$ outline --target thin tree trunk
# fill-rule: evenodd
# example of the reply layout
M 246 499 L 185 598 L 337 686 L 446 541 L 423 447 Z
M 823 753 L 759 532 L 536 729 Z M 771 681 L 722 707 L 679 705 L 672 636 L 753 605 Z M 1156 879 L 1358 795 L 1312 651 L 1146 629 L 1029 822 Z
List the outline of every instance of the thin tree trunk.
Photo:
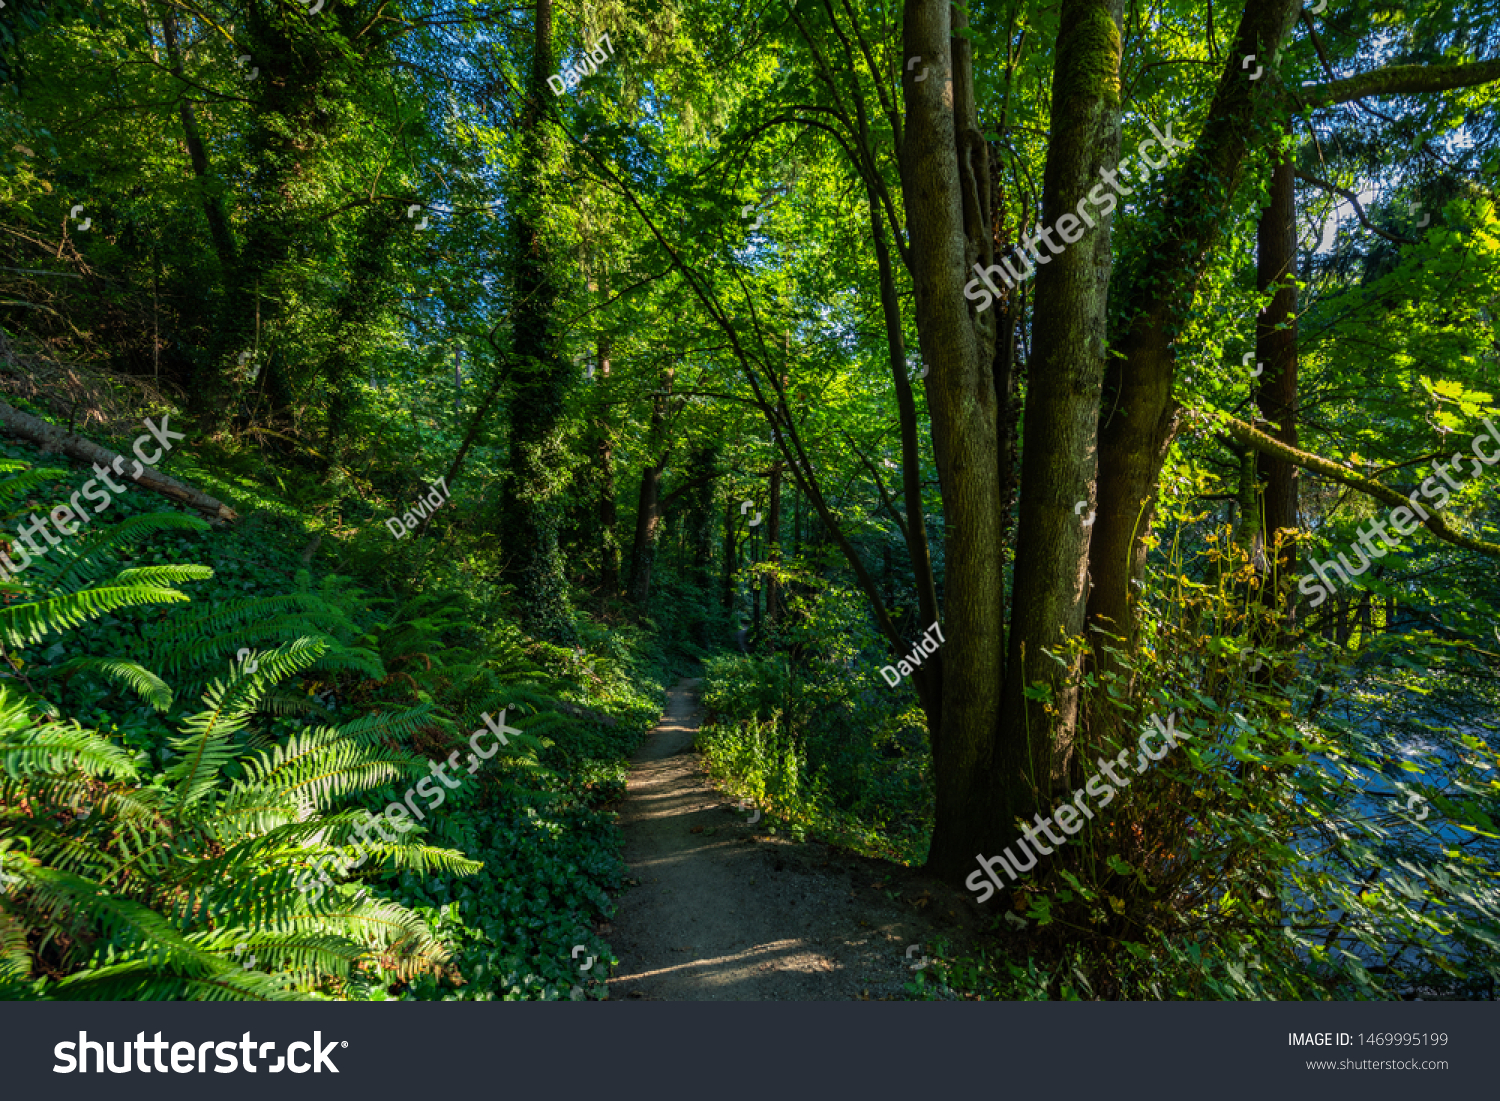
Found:
M 1262 418 L 1276 425 L 1275 438 L 1295 449 L 1298 445 L 1298 357 L 1294 170 L 1290 153 L 1273 168 L 1269 203 L 1258 224 L 1257 288 L 1263 293 L 1274 285 L 1275 297 L 1256 323 L 1256 359 L 1262 370 L 1256 396 Z M 1290 583 L 1296 574 L 1297 556 L 1295 537 L 1299 524 L 1297 472 L 1292 462 L 1280 456 L 1258 453 L 1258 470 L 1263 486 L 1265 529 L 1270 548 L 1282 541 L 1261 600 L 1273 604 L 1284 590 L 1288 613 L 1296 608 Z
M 669 368 L 663 375 L 663 391 L 654 397 L 647 453 L 660 454 L 660 460 L 643 469 L 639 494 L 636 523 L 630 562 L 629 599 L 643 613 L 648 605 L 652 570 L 661 530 L 659 502 L 661 479 L 667 464 L 670 448 L 665 438 L 665 428 L 668 402 L 675 372 Z
M 735 506 L 733 501 L 726 502 L 723 535 L 723 555 L 721 579 L 721 596 L 723 610 L 727 613 L 733 612 L 734 596 L 734 580 L 737 550 L 734 529 Z
M 222 271 L 227 274 L 233 270 L 237 262 L 236 252 L 222 200 L 211 176 L 208 157 L 192 104 L 183 89 L 178 105 L 179 118 L 183 127 L 185 141 L 195 176 L 200 186 L 202 204 L 212 243 Z M 162 9 L 163 36 L 171 72 L 180 82 L 186 83 L 177 38 L 175 12 L 170 6 Z
M 660 530 L 657 508 L 663 467 L 655 464 L 643 468 L 639 491 L 635 530 L 630 560 L 629 599 L 639 610 L 645 610 L 649 598 L 651 571 Z
M 770 566 L 765 587 L 766 591 L 766 616 L 773 629 L 780 616 L 779 601 L 779 580 L 777 575 L 780 565 L 782 463 L 778 460 L 773 463 L 770 474 L 770 484 L 766 526 L 766 558 Z
M 618 595 L 620 562 L 617 527 L 618 523 L 612 440 L 607 420 L 601 418 L 599 425 L 601 433 L 596 452 L 599 471 L 598 517 L 600 566 L 600 599 L 606 601 Z

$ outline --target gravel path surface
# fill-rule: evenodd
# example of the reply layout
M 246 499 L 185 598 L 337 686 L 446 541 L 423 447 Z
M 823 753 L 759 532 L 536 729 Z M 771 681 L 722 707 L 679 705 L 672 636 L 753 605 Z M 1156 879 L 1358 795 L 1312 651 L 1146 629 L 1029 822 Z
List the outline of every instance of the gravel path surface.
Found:
M 753 808 L 741 810 L 713 788 L 692 745 L 699 726 L 698 679 L 684 679 L 670 692 L 667 713 L 634 756 L 626 797 L 619 809 L 629 878 L 610 933 L 619 964 L 609 981 L 610 997 L 673 1000 L 841 1000 L 902 997 L 935 934 L 958 940 L 965 902 L 950 891 L 899 865 L 855 856 L 818 842 L 799 844 L 767 833 L 763 824 L 752 825 Z

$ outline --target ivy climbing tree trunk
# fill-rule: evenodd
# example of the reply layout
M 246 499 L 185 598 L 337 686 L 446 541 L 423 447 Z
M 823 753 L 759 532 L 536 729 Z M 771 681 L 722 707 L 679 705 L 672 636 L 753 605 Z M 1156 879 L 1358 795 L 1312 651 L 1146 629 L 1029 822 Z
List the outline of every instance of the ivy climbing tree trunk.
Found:
M 501 534 L 509 564 L 506 575 L 515 584 L 521 623 L 528 632 L 555 642 L 573 643 L 574 634 L 559 543 L 563 493 L 567 478 L 567 455 L 563 439 L 564 397 L 574 381 L 572 365 L 563 358 L 558 312 L 560 292 L 553 270 L 556 250 L 547 229 L 562 152 L 544 105 L 551 96 L 545 81 L 552 71 L 553 0 L 538 0 L 534 16 L 532 68 L 521 124 L 521 153 L 511 186 L 513 211 L 511 269 L 513 353 L 510 471 L 501 505 Z
M 1098 512 L 1091 551 L 1092 590 L 1087 611 L 1094 627 L 1124 639 L 1126 653 L 1136 641 L 1134 589 L 1144 578 L 1147 546 L 1152 532 L 1159 475 L 1178 427 L 1180 406 L 1175 397 L 1175 339 L 1193 303 L 1198 283 L 1228 220 L 1250 149 L 1268 140 L 1275 108 L 1256 110 L 1274 99 L 1270 84 L 1249 82 L 1238 60 L 1253 53 L 1271 71 L 1300 8 L 1296 0 L 1253 1 L 1246 4 L 1201 136 L 1172 171 L 1169 197 L 1161 210 L 1144 215 L 1151 219 L 1128 263 L 1120 286 L 1122 329 L 1111 334 L 1111 347 L 1117 350 L 1106 376 L 1104 407 L 1108 410 L 1099 434 Z M 1115 660 L 1102 652 L 1100 664 L 1113 668 Z

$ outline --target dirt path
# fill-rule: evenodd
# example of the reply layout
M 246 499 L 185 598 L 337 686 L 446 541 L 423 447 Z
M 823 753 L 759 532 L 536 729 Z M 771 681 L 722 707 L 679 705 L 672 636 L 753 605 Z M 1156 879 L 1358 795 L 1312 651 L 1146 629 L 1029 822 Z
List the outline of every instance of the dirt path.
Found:
M 670 692 L 667 712 L 635 756 L 626 797 L 619 809 L 631 885 L 619 898 L 611 943 L 621 963 L 609 981 L 610 996 L 676 1000 L 839 1000 L 901 997 L 924 953 L 905 956 L 909 945 L 928 944 L 939 931 L 954 939 L 955 899 L 900 866 L 849 855 L 819 843 L 798 844 L 768 834 L 764 824 L 749 825 L 754 810 L 742 811 L 711 787 L 693 743 L 700 720 L 697 680 L 683 680 Z

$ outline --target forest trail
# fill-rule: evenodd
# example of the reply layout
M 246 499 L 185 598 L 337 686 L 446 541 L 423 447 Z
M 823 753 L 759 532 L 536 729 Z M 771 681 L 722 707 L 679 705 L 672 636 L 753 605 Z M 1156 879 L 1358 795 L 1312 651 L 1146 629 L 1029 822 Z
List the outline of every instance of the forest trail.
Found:
M 934 932 L 955 936 L 952 920 L 940 915 L 954 900 L 935 897 L 918 873 L 896 865 L 852 855 L 818 842 L 800 844 L 768 833 L 763 820 L 750 826 L 753 810 L 742 811 L 711 785 L 693 745 L 701 719 L 698 679 L 683 679 L 670 693 L 666 713 L 634 756 L 626 796 L 619 809 L 631 885 L 620 895 L 611 942 L 620 964 L 609 981 L 610 996 L 668 1000 L 838 1000 L 900 998 L 924 952 L 905 955 L 908 945 L 928 943 Z

